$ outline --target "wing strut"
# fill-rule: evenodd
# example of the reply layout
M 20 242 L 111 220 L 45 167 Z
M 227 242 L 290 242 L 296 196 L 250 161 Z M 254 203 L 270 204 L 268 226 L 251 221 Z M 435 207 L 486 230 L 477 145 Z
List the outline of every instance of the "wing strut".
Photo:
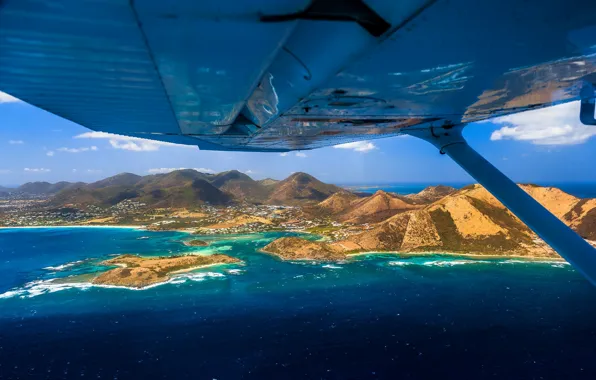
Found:
M 594 285 L 596 285 L 596 249 L 592 246 L 524 191 L 477 152 L 468 145 L 462 135 L 463 126 L 449 128 L 415 129 L 403 129 L 403 133 L 423 139 L 439 148 L 441 153 L 450 156 L 453 160 L 508 208 L 531 229 Z

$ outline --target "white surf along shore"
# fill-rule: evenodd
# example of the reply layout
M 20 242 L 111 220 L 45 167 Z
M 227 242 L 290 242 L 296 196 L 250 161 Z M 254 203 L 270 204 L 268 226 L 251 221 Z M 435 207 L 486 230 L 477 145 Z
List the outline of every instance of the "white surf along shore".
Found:
M 396 267 L 414 266 L 437 267 L 451 267 L 472 264 L 547 264 L 553 267 L 560 268 L 570 266 L 563 258 L 493 255 L 489 255 L 469 253 L 441 252 L 384 252 L 372 251 L 355 253 L 346 255 L 347 260 L 336 264 L 322 263 L 311 263 L 330 270 L 344 269 L 343 265 L 351 262 L 350 258 L 360 256 L 396 256 L 396 259 L 389 259 L 385 265 Z M 77 289 L 84 291 L 94 288 L 119 289 L 134 290 L 134 291 L 145 290 L 168 284 L 181 284 L 187 282 L 198 282 L 210 279 L 222 279 L 229 275 L 235 275 L 243 273 L 246 269 L 225 269 L 220 272 L 194 271 L 223 264 L 209 264 L 176 271 L 171 273 L 172 277 L 166 281 L 139 288 L 123 286 L 96 284 L 89 282 L 68 281 L 68 277 L 63 277 L 31 281 L 20 287 L 13 288 L 0 294 L 0 300 L 17 297 L 22 298 L 29 298 L 70 289 Z M 123 229 L 146 230 L 146 226 L 132 225 L 75 225 L 73 226 L 40 226 L 0 227 L 0 229 L 63 229 L 75 228 L 86 229 Z M 44 268 L 45 270 L 60 271 L 83 264 L 87 259 Z M 423 258 L 427 256 L 443 256 L 419 262 L 412 261 L 417 257 Z M 222 240 L 234 240 L 239 237 L 222 237 Z M 176 231 L 191 234 L 193 230 L 174 230 Z M 249 234 L 240 236 L 247 239 L 255 235 Z

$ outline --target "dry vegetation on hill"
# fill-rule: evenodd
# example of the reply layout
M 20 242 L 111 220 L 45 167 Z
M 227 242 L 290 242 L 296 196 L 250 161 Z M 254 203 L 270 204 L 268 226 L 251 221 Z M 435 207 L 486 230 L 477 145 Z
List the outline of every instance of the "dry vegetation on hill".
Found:
M 389 213 L 395 214 L 375 224 L 368 230 L 331 243 L 304 242 L 315 252 L 314 244 L 323 244 L 322 249 L 345 253 L 367 251 L 428 252 L 447 252 L 469 254 L 538 257 L 559 257 L 556 253 L 542 241 L 514 215 L 480 185 L 471 185 L 457 191 L 447 188 L 431 188 L 407 198 L 427 204 L 410 204 L 401 200 L 402 197 L 380 192 L 363 199 L 334 196 L 320 203 L 318 208 L 325 209 L 336 218 L 351 221 L 364 221 L 363 216 L 371 218 Z M 520 185 L 523 189 L 586 239 L 594 239 L 596 235 L 596 199 L 578 199 L 556 188 L 530 185 Z M 265 251 L 277 253 L 282 257 L 288 254 L 278 247 L 274 250 L 265 246 Z M 288 249 L 297 249 L 299 243 L 294 240 Z

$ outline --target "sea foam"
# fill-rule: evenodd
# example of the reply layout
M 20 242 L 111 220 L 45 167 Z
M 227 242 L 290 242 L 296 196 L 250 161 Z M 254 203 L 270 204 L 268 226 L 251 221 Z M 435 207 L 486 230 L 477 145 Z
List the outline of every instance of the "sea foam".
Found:
M 546 264 L 556 268 L 563 268 L 570 265 L 569 263 L 565 261 L 553 260 L 521 260 L 509 259 L 511 260 L 506 260 L 499 263 L 508 264 Z
M 434 260 L 432 261 L 428 261 L 423 263 L 422 265 L 427 266 L 449 267 L 454 266 L 461 265 L 478 264 L 482 264 L 491 263 L 490 261 L 478 260 Z
M 95 284 L 87 282 L 79 282 L 65 283 L 55 282 L 59 279 L 39 280 L 33 281 L 26 284 L 21 288 L 15 288 L 0 294 L 0 299 L 6 299 L 15 297 L 26 298 L 30 298 L 45 294 L 53 293 L 70 289 L 76 289 L 84 291 L 94 288 L 117 289 L 122 289 L 138 291 L 145 290 L 168 284 L 182 284 L 188 281 L 199 282 L 211 279 L 221 279 L 226 277 L 224 274 L 215 272 L 203 272 L 199 273 L 187 273 L 174 276 L 166 281 L 146 286 L 147 287 L 137 288 L 115 285 Z
M 390 261 L 389 263 L 388 261 L 388 265 L 393 266 L 406 266 L 414 264 L 412 262 L 402 261 Z
M 54 266 L 50 266 L 43 268 L 43 269 L 51 271 L 61 271 L 68 268 L 78 265 L 84 262 L 84 260 L 78 260 L 80 261 L 76 261 L 68 263 L 62 265 Z

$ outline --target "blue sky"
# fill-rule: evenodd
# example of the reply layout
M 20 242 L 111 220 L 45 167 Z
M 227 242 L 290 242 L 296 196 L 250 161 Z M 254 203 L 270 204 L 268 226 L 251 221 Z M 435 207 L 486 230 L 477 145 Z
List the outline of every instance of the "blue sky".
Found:
M 297 170 L 307 172 L 327 182 L 343 184 L 367 184 L 400 182 L 419 183 L 446 183 L 473 182 L 471 178 L 447 157 L 441 155 L 429 144 L 412 137 L 400 137 L 368 141 L 339 148 L 332 147 L 309 151 L 286 153 L 240 153 L 199 151 L 197 147 L 175 146 L 110 136 L 95 132 L 0 93 L 0 185 L 16 185 L 31 181 L 79 181 L 90 182 L 123 172 L 130 172 L 143 175 L 181 168 L 195 168 L 213 172 L 238 169 L 257 179 L 269 177 L 281 180 Z M 514 115 L 491 122 L 472 124 L 466 128 L 465 135 L 472 146 L 513 179 L 520 182 L 554 183 L 574 181 L 596 182 L 596 127 L 582 126 L 578 120 L 578 104 L 572 103 L 543 110 Z

